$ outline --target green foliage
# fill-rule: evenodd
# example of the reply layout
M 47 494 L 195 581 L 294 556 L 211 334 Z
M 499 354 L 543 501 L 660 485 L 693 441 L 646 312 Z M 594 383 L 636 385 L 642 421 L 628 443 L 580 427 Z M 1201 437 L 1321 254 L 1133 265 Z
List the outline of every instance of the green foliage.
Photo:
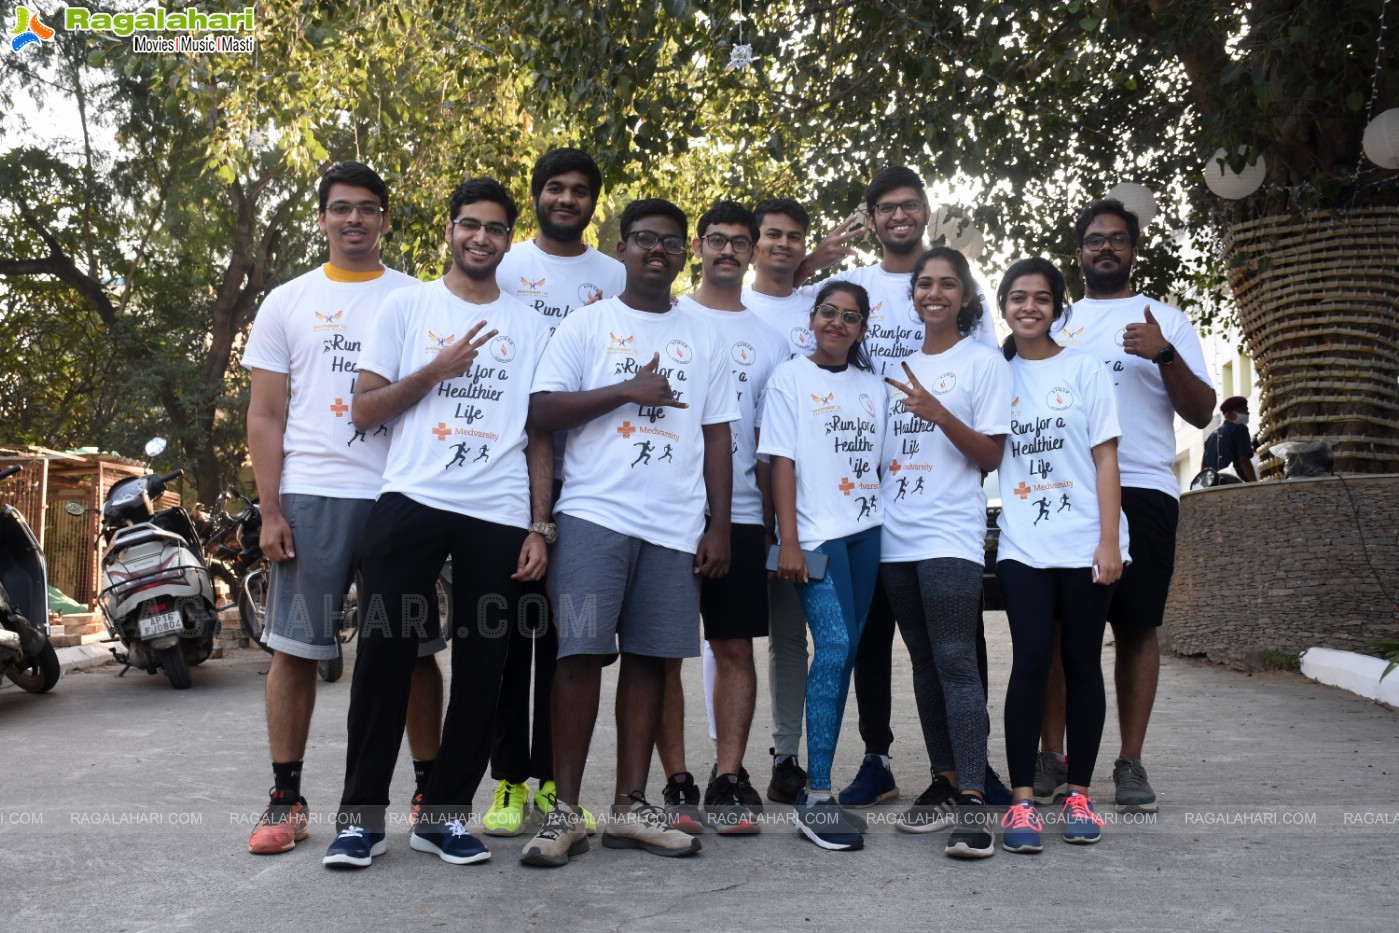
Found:
M 1380 677 L 1381 681 L 1391 673 L 1399 664 L 1399 642 L 1378 642 L 1373 646 L 1380 652 L 1381 658 L 1389 662 Z

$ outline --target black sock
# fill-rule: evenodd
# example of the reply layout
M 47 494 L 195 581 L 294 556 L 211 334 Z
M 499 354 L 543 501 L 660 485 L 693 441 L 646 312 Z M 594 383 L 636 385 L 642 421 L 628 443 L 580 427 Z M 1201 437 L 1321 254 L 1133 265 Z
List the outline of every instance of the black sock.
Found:
M 425 761 L 413 759 L 412 764 L 415 777 L 416 787 L 415 789 L 417 793 L 423 793 L 430 775 L 435 759 Z
M 274 780 L 274 792 L 279 792 L 284 796 L 295 798 L 301 797 L 300 784 L 301 771 L 303 762 L 300 760 L 291 762 L 281 763 L 273 762 Z

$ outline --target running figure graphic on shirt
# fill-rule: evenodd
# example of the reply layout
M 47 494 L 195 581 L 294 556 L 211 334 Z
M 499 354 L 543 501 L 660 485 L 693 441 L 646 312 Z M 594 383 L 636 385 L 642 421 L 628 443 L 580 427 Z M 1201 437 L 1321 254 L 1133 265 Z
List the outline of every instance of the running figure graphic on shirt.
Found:
M 489 463 L 489 446 L 483 443 L 476 458 L 472 462 L 473 464 L 484 460 Z
M 639 447 L 640 451 L 637 458 L 629 465 L 633 468 L 639 463 L 645 462 L 649 464 L 651 459 L 650 455 L 654 447 L 649 441 L 644 441 L 632 445 Z
M 1067 510 L 1072 512 L 1072 508 L 1069 495 L 1065 492 L 1061 497 L 1060 507 L 1055 512 L 1061 512 Z
M 357 440 L 363 442 L 367 441 L 366 432 L 359 430 L 355 430 L 353 436 L 347 443 L 347 447 L 352 446 Z
M 464 441 L 451 446 L 455 453 L 454 459 L 449 462 L 444 469 L 449 469 L 455 465 L 465 465 L 465 460 L 468 444 Z
M 860 510 L 857 516 L 857 521 L 871 515 L 878 504 L 878 495 L 873 495 L 868 497 L 863 496 L 857 497 L 860 504 Z
M 899 501 L 906 498 L 908 485 L 907 481 L 907 477 L 898 477 L 898 489 L 896 495 L 895 501 Z
M 1043 497 L 1035 502 L 1039 511 L 1032 525 L 1037 525 L 1041 518 L 1048 520 L 1050 516 L 1048 497 Z
M 377 430 L 375 431 L 373 436 L 377 437 L 382 434 L 386 436 L 389 432 L 387 424 L 381 424 Z
M 671 444 L 667 443 L 664 448 L 662 454 L 658 459 L 658 462 L 668 460 L 674 463 L 673 454 L 673 447 Z

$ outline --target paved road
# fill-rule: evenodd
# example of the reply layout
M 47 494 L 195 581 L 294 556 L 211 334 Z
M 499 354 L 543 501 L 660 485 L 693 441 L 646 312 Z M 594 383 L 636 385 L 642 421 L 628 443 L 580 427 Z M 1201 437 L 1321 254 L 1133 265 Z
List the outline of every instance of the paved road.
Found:
M 851 853 L 826 853 L 778 824 L 757 838 L 705 838 L 700 857 L 678 861 L 598 847 L 558 871 L 525 868 L 515 860 L 523 840 L 492 840 L 493 861 L 455 868 L 408 848 L 402 832 L 390 835 L 390 852 L 363 873 L 332 873 L 319 864 L 330 831 L 322 825 L 294 852 L 269 858 L 247 855 L 244 840 L 270 785 L 261 704 L 265 654 L 243 650 L 194 670 L 194 689 L 176 694 L 163 678 L 105 668 L 69 673 L 47 697 L 0 689 L 4 777 L 0 792 L 0 872 L 13 889 L 0 930 L 272 930 L 277 929 L 690 930 L 1152 929 L 1393 930 L 1399 915 L 1399 713 L 1289 673 L 1246 674 L 1188 660 L 1166 658 L 1147 762 L 1163 808 L 1153 824 L 1109 823 L 1100 845 L 1074 848 L 1048 839 L 1045 853 L 957 863 L 941 854 L 944 837 L 893 833 L 888 824 L 928 780 L 902 647 L 896 666 L 895 768 L 904 792 L 900 803 L 874 809 L 866 849 Z M 348 682 L 322 687 L 302 786 L 318 817 L 332 816 L 341 778 Z M 616 737 L 606 720 L 597 731 L 584 798 L 605 800 Z M 692 771 L 709 770 L 702 704 L 694 692 L 687 718 Z M 1010 649 L 1002 615 L 988 615 L 994 682 L 1003 688 Z M 837 784 L 854 775 L 859 752 L 852 702 L 836 764 Z M 1110 722 L 1097 774 L 1099 791 L 1107 798 L 1117 730 Z M 766 734 L 750 742 L 749 770 L 766 775 Z M 1003 772 L 999 697 L 993 696 L 993 757 Z M 405 802 L 412 780 L 405 750 L 395 782 L 395 797 Z M 697 684 L 697 665 L 687 665 L 687 681 Z

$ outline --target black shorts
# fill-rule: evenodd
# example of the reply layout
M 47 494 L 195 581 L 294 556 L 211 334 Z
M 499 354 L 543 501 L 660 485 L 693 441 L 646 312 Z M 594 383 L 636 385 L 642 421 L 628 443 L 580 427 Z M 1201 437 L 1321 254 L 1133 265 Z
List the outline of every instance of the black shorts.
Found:
M 701 577 L 701 610 L 705 640 L 748 639 L 767 636 L 769 632 L 765 543 L 763 526 L 733 524 L 731 528 L 731 551 L 729 572 L 722 578 Z
M 1122 508 L 1128 523 L 1130 564 L 1126 567 L 1114 593 L 1107 620 L 1115 625 L 1138 628 L 1161 627 L 1174 568 L 1176 537 L 1180 505 L 1176 498 L 1158 490 L 1123 486 L 1121 492 Z

